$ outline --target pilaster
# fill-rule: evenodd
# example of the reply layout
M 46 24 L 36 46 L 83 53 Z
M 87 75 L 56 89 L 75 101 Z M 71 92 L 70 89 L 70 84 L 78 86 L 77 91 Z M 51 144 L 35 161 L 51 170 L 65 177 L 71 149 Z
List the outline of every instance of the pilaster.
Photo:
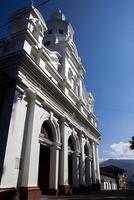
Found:
M 22 157 L 22 166 L 20 172 L 19 181 L 18 183 L 20 195 L 20 200 L 30 200 L 34 198 L 38 199 L 36 200 L 40 199 L 40 194 L 41 194 L 40 190 L 37 185 L 38 177 L 38 171 L 39 151 L 39 145 L 38 138 L 39 136 L 36 127 L 37 120 L 38 114 L 36 108 L 37 110 L 37 107 L 35 103 L 36 97 L 36 93 L 30 89 L 28 89 L 24 92 L 26 92 L 26 99 L 28 103 L 27 106 L 27 112 L 25 125 L 23 142 Z
M 97 175 L 97 171 L 96 158 L 96 154 L 95 143 L 96 142 L 92 141 L 92 154 L 93 158 L 92 167 L 92 173 L 93 179 L 93 183 L 96 183 Z
M 93 161 L 89 160 L 89 182 L 90 180 L 89 184 L 91 185 L 93 181 L 92 174 L 93 174 L 92 171 L 92 162 Z
M 73 187 L 78 188 L 79 186 L 79 160 L 80 154 L 78 152 L 74 152 L 73 155 Z
M 80 139 L 81 152 L 80 161 L 80 185 L 85 185 L 85 160 L 84 145 L 84 136 L 81 132 Z
M 59 173 L 60 177 L 59 184 L 59 194 L 67 195 L 71 195 L 72 193 L 72 188 L 68 183 L 68 130 L 68 126 L 64 118 L 62 118 L 60 122 L 61 127 L 59 128 L 61 129 L 62 145 L 60 153 L 60 169 Z
M 100 172 L 99 159 L 99 155 L 98 148 L 98 144 L 94 145 L 96 146 L 96 162 L 97 168 L 96 166 L 97 172 L 97 178 L 100 182 Z
M 58 194 L 58 186 L 59 170 L 59 152 L 60 148 L 59 145 L 58 145 L 54 143 L 52 147 L 50 149 L 50 170 L 49 185 L 49 193 L 52 194 Z
M 66 132 L 66 123 L 64 118 L 63 117 L 60 124 L 61 126 L 60 128 L 61 130 L 62 144 L 60 156 L 60 185 L 68 185 L 68 136 Z

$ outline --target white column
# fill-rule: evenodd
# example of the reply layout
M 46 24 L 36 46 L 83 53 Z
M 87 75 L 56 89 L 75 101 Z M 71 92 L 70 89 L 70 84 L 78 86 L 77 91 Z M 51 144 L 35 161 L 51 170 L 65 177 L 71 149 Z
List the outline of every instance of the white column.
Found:
M 36 94 L 30 90 L 28 88 L 26 92 L 28 104 L 27 105 L 27 113 L 25 127 L 23 142 L 22 162 L 22 166 L 20 174 L 19 186 L 37 186 L 38 174 L 38 168 L 39 150 L 38 133 L 35 127 L 36 127 L 37 120 L 35 117 L 35 104 Z M 34 124 L 34 129 L 33 127 Z
M 84 137 L 81 132 L 80 139 L 81 152 L 80 161 L 80 185 L 85 185 L 85 160 L 84 145 Z
M 95 142 L 92 141 L 92 152 L 93 156 L 92 154 L 93 158 L 92 168 L 93 182 L 94 183 L 96 183 L 97 175 L 97 170 L 96 159 L 96 155 Z
M 58 188 L 58 184 L 59 168 L 59 153 L 60 147 L 56 145 L 55 145 L 51 147 L 50 152 L 50 169 L 49 184 L 49 189 L 53 189 L 57 190 Z
M 73 187 L 79 187 L 79 153 L 75 152 L 74 151 L 73 158 L 73 175 L 72 173 L 73 177 L 72 176 L 73 179 Z
M 66 185 L 68 185 L 68 136 L 66 132 L 66 123 L 64 119 L 62 119 L 60 123 L 61 127 L 61 133 L 62 141 L 62 145 L 60 153 L 60 184 L 61 186 Z
M 21 159 L 21 152 L 23 135 L 25 118 L 26 114 L 26 103 L 24 100 L 24 95 L 18 90 L 16 90 L 14 100 L 12 111 L 11 119 L 9 128 L 9 132 L 8 137 L 6 151 L 4 163 L 4 172 L 1 181 L 1 187 L 16 187 L 17 185 L 18 175 L 20 167 Z
M 89 175 L 90 183 L 89 183 L 91 186 L 92 182 L 92 162 L 93 161 L 89 160 L 89 171 L 90 169 Z
M 98 145 L 98 144 L 95 145 L 96 149 L 96 163 L 97 167 L 96 165 L 97 174 L 97 178 L 100 182 L 100 171 L 99 158 Z

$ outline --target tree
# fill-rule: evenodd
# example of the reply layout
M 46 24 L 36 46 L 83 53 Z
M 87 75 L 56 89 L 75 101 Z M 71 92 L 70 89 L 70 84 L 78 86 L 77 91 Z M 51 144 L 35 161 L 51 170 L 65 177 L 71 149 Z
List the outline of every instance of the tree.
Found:
M 128 147 L 132 150 L 134 150 L 134 137 L 133 135 L 130 141 L 129 140 L 130 146 Z

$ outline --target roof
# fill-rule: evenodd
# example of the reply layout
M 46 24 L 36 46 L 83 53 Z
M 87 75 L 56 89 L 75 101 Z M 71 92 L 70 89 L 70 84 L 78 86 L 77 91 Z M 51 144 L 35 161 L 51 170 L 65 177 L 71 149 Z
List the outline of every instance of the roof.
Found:
M 101 167 L 101 169 L 106 172 L 111 172 L 112 170 L 112 172 L 120 174 L 121 172 L 121 174 L 127 172 L 126 170 L 116 166 L 112 165 L 107 165 L 109 166 Z
M 105 175 L 103 176 L 111 177 L 117 179 L 118 177 L 111 173 L 103 171 L 104 170 L 100 170 L 100 175 Z

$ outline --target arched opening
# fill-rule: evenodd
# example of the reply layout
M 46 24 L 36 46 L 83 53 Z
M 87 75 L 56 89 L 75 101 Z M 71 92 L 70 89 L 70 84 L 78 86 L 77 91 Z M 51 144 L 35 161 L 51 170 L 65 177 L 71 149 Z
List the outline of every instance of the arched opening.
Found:
M 39 164 L 38 181 L 38 185 L 41 190 L 42 194 L 48 194 L 49 190 L 49 185 L 50 169 L 50 146 L 53 142 L 53 137 L 51 128 L 49 124 L 45 121 L 42 125 L 41 130 L 41 134 L 43 138 L 43 142 L 40 145 L 40 151 Z
M 85 143 L 84 150 L 85 156 L 88 157 L 89 155 L 89 151 L 87 145 Z
M 86 185 L 89 185 L 90 183 L 90 170 L 89 157 L 89 150 L 87 144 L 85 144 L 84 147 L 85 161 L 85 179 Z
M 73 154 L 75 149 L 74 148 L 73 140 L 71 136 L 70 136 L 68 140 L 68 184 L 72 186 L 73 182 Z

